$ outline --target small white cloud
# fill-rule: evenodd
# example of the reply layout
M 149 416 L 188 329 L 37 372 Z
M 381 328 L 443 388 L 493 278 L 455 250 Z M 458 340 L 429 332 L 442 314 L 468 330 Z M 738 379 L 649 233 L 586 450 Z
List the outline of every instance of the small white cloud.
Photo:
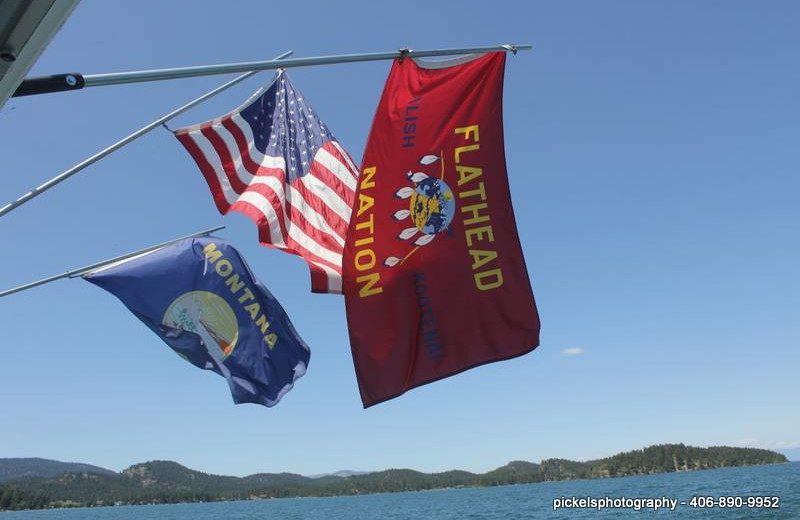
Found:
M 754 438 L 743 438 L 736 441 L 734 445 L 738 447 L 755 447 L 759 445 L 758 439 Z
M 570 356 L 579 355 L 583 354 L 586 351 L 582 348 L 576 347 L 569 347 L 571 348 L 566 348 L 562 350 L 562 354 Z

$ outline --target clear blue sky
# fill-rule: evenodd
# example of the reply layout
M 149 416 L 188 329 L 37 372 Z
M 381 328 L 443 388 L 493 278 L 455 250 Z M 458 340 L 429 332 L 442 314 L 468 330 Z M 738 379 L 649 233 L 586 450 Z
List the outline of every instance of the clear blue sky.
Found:
M 283 305 L 313 351 L 309 372 L 276 408 L 233 404 L 224 379 L 186 364 L 109 294 L 81 280 L 64 280 L 0 300 L 0 328 L 3 332 L 0 384 L 0 457 L 33 456 L 94 463 L 118 470 L 144 460 L 171 459 L 206 472 L 241 475 L 262 471 L 312 473 L 406 467 L 435 472 L 455 467 L 482 472 L 514 459 L 591 458 L 662 442 L 800 447 L 800 268 L 800 175 L 800 41 L 797 2 L 400 2 L 270 2 L 83 0 L 32 70 L 31 75 L 78 71 L 84 74 L 265 59 L 292 48 L 297 56 L 528 42 L 536 49 L 508 59 L 505 89 L 506 154 L 519 232 L 542 320 L 542 345 L 528 356 L 479 368 L 418 389 L 366 411 L 361 408 L 348 342 L 342 297 L 311 294 L 307 267 L 300 259 L 258 246 L 255 226 L 242 215 L 220 216 L 193 161 L 169 132 L 154 132 L 0 220 L 3 247 L 0 287 L 8 287 L 219 224 Z M 226 80 L 216 77 L 111 87 L 11 100 L 0 112 L 0 202 L 8 201 L 153 119 Z M 291 71 L 291 77 L 358 162 L 389 65 L 388 61 Z M 176 120 L 174 127 L 202 121 L 233 109 L 271 75 L 265 72 Z

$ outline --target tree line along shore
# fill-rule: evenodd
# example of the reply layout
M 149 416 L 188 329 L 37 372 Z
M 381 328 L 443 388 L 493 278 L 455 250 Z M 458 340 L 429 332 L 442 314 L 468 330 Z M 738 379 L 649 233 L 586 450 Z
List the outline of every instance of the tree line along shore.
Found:
M 39 461 L 39 466 L 44 467 L 46 463 L 65 464 L 41 459 L 0 459 L 0 510 L 12 510 L 240 500 L 300 497 L 315 497 L 415 491 L 449 488 L 494 486 L 562 480 L 602 478 L 780 463 L 788 462 L 786 457 L 773 451 L 751 448 L 717 447 L 700 448 L 677 444 L 663 444 L 623 453 L 600 459 L 582 462 L 563 459 L 548 459 L 538 463 L 515 461 L 483 474 L 454 470 L 438 473 L 424 473 L 408 469 L 391 469 L 369 473 L 345 476 L 331 475 L 316 478 L 288 473 L 261 473 L 243 477 L 213 475 L 192 470 L 172 461 L 153 461 L 135 465 L 119 473 L 87 465 L 78 465 L 80 470 L 51 476 L 37 476 L 37 469 L 30 470 L 30 461 Z

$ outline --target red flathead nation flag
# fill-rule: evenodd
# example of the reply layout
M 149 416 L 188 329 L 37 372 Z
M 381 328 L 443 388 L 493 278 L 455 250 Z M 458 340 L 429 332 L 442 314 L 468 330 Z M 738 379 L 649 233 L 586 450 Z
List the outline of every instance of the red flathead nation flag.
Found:
M 496 53 L 444 62 L 424 63 L 409 59 L 395 61 L 385 86 L 369 136 L 343 257 L 344 289 L 351 346 L 364 407 L 396 397 L 410 389 L 486 363 L 511 358 L 529 352 L 538 345 L 539 321 L 514 219 L 506 173 L 502 116 L 502 94 L 505 53 Z

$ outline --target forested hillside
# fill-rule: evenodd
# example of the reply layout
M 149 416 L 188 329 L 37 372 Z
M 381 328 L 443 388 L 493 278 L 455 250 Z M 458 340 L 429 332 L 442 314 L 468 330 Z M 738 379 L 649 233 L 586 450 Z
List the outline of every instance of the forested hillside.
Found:
M 108 474 L 116 474 L 113 471 L 100 467 L 87 464 L 63 462 L 39 458 L 0 458 L 0 483 L 10 480 L 23 477 L 54 477 L 68 472 L 75 473 L 88 472 Z
M 786 456 L 767 450 L 724 447 L 698 448 L 679 444 L 653 446 L 592 461 L 579 462 L 562 459 L 550 459 L 537 463 L 516 461 L 481 475 L 458 470 L 429 474 L 407 469 L 392 469 L 360 475 L 312 478 L 290 473 L 269 474 L 263 473 L 242 477 L 212 475 L 192 470 L 172 461 L 154 461 L 135 465 L 118 474 L 104 470 L 98 473 L 89 472 L 67 473 L 54 478 L 26 477 L 4 483 L 0 489 L 0 510 L 29 509 L 52 507 L 90 506 L 293 497 L 347 495 L 424 490 L 453 487 L 490 486 L 588 478 L 599 478 L 787 462 Z

